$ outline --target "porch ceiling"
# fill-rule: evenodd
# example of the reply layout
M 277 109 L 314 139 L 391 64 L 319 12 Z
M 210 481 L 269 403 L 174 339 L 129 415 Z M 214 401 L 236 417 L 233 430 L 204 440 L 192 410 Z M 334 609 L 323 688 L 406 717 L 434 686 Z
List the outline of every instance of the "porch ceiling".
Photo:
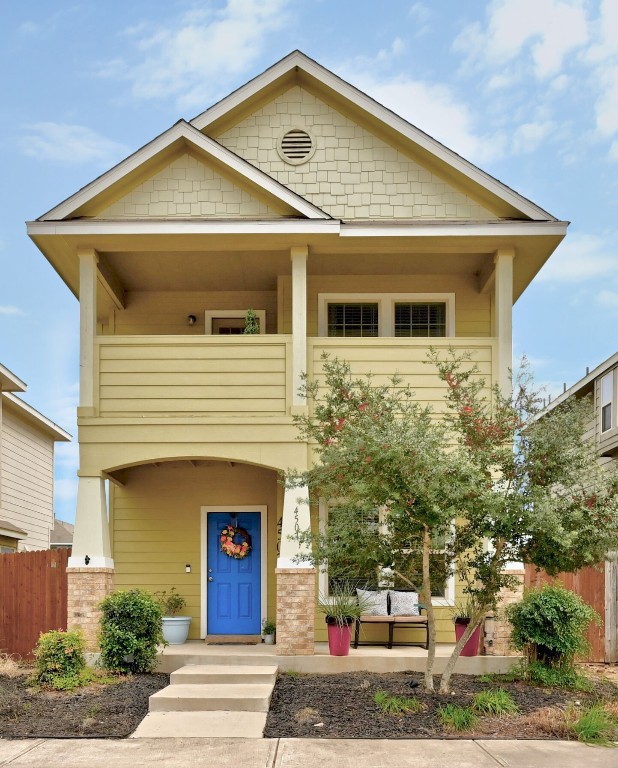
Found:
M 103 254 L 127 291 L 181 290 L 230 291 L 277 290 L 277 276 L 292 273 L 289 251 L 196 252 L 166 253 L 148 251 L 108 253 Z M 480 253 L 452 254 L 410 253 L 370 253 L 333 254 L 311 253 L 307 265 L 308 275 L 440 274 L 474 274 L 481 271 L 490 261 L 490 255 Z

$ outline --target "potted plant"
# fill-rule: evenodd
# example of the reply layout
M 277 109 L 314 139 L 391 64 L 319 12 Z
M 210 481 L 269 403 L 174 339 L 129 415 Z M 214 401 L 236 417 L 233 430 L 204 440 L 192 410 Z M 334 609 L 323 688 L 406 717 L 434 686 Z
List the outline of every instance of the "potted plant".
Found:
M 467 596 L 466 599 L 455 603 L 451 610 L 455 627 L 456 643 L 460 640 L 472 618 L 477 610 L 477 604 L 473 596 Z M 464 646 L 460 655 L 465 656 L 474 656 L 478 655 L 480 639 L 481 625 L 478 625 Z
M 181 616 L 177 615 L 182 609 L 186 607 L 186 600 L 177 592 L 175 587 L 172 587 L 168 593 L 166 590 L 155 592 L 155 597 L 163 613 L 162 620 L 162 629 L 164 641 L 168 644 L 183 644 L 187 639 L 191 620 L 191 616 Z
M 339 582 L 332 587 L 328 596 L 319 595 L 318 610 L 325 615 L 325 619 L 328 631 L 329 651 L 331 655 L 340 656 L 348 656 L 350 647 L 352 627 L 360 616 L 367 612 L 370 606 L 369 601 L 364 597 L 356 594 L 354 586 L 346 582 Z
M 265 645 L 266 644 L 274 645 L 275 641 L 275 637 L 276 625 L 274 621 L 270 619 L 264 619 L 262 622 L 262 633 Z
M 260 328 L 258 314 L 252 309 L 248 309 L 245 315 L 245 327 L 242 334 L 251 335 L 255 335 L 260 333 Z

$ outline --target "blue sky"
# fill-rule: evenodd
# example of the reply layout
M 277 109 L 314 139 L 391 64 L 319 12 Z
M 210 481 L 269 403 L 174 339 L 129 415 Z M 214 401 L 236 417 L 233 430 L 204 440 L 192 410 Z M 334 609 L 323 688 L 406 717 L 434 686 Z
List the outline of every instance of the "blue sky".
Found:
M 78 306 L 71 294 L 25 234 L 24 221 L 36 218 L 183 117 L 189 119 L 297 47 L 562 220 L 572 221 L 566 240 L 514 308 L 514 351 L 528 354 L 537 380 L 554 394 L 618 350 L 618 2 L 594 0 L 428 0 L 421 2 L 358 0 L 130 0 L 68 0 L 0 3 L 1 117 L 0 153 L 2 166 L 0 237 L 0 361 L 29 384 L 26 400 L 76 436 L 75 409 L 78 392 Z M 57 448 L 56 510 L 62 519 L 73 520 L 76 488 L 77 442 Z

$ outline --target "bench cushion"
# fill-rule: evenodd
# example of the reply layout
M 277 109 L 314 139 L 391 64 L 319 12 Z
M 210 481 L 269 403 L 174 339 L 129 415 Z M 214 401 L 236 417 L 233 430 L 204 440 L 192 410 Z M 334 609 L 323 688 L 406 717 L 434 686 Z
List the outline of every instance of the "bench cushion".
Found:
M 388 617 L 388 602 L 387 604 L 388 595 L 388 591 L 374 591 L 364 590 L 357 588 L 356 592 L 359 597 L 365 599 L 369 604 L 368 615 Z
M 397 616 L 419 616 L 418 597 L 418 592 L 406 591 L 407 592 L 389 590 L 390 608 L 390 615 Z
M 392 618 L 395 624 L 403 623 L 407 623 L 412 624 L 417 623 L 423 625 L 427 624 L 427 617 L 423 616 L 394 616 L 390 618 Z
M 360 623 L 378 623 L 385 624 L 394 623 L 396 617 L 388 616 L 383 616 L 369 615 L 368 614 L 360 616 Z

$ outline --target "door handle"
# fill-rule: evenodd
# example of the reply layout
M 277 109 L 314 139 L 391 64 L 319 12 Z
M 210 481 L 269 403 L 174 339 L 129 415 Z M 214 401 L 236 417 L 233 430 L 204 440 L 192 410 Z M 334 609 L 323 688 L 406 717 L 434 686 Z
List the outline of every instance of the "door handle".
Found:
M 208 578 L 208 582 L 212 582 L 214 581 L 214 577 L 210 576 Z

